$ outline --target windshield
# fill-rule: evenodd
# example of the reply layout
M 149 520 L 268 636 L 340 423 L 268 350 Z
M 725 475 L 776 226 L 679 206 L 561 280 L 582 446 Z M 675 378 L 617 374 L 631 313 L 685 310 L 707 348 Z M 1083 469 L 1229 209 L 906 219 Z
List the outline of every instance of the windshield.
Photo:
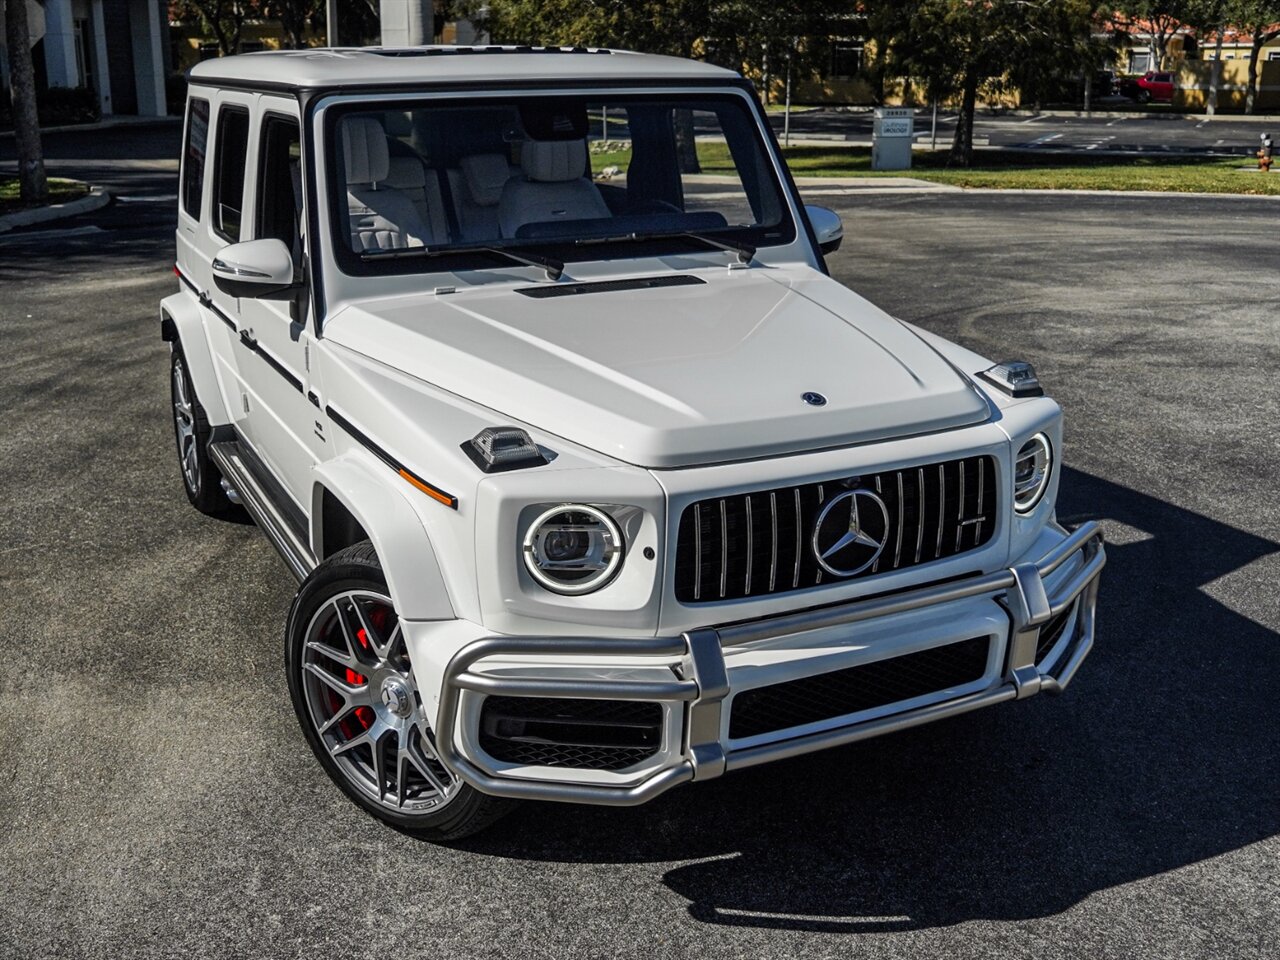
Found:
M 501 251 L 565 261 L 715 249 L 719 246 L 755 248 L 792 242 L 795 230 L 749 102 L 736 94 L 652 94 L 619 96 L 535 95 L 498 100 L 428 101 L 371 110 L 366 104 L 332 108 L 328 128 L 330 182 L 339 185 L 331 199 L 338 264 L 349 274 L 377 274 L 487 268 L 517 261 Z

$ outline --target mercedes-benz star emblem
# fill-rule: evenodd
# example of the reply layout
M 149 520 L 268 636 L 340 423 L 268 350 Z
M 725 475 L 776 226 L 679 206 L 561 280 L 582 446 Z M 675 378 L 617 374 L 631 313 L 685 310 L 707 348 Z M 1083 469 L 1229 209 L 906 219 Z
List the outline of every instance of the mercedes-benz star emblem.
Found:
M 802 400 L 807 404 L 813 406 L 824 406 L 827 402 L 826 397 L 820 393 L 810 391 L 802 394 Z
M 811 542 L 813 553 L 822 569 L 835 576 L 846 577 L 855 575 L 874 563 L 884 549 L 889 533 L 888 509 L 880 497 L 870 490 L 856 489 L 841 493 L 826 504 L 815 522 Z

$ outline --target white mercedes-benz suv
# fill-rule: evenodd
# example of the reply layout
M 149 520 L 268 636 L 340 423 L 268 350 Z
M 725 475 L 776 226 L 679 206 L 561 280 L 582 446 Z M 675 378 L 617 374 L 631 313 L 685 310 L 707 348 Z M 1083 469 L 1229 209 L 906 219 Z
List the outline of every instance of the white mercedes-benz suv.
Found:
M 1095 523 L 1067 532 L 1053 515 L 1061 461 L 1061 415 L 1025 362 L 995 363 L 893 318 L 829 277 L 823 257 L 839 245 L 842 226 L 833 212 L 803 205 L 751 86 L 737 74 L 697 62 L 592 48 L 429 48 L 274 51 L 203 62 L 190 71 L 176 239 L 178 291 L 161 302 L 162 335 L 172 345 L 171 380 L 179 465 L 190 502 L 210 515 L 246 508 L 301 582 L 284 636 L 288 685 L 303 733 L 327 774 L 362 808 L 395 826 L 441 840 L 477 831 L 521 798 L 636 805 L 680 784 L 1067 686 L 1091 648 L 1103 541 Z

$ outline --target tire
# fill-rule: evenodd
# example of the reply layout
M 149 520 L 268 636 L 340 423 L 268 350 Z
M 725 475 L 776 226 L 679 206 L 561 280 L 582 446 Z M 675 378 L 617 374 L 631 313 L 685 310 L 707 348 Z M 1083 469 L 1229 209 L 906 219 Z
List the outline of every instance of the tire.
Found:
M 1150 102 L 1152 98 L 1150 91 L 1145 90 L 1141 90 L 1136 94 L 1136 99 L 1139 104 L 1146 104 Z
M 211 431 L 206 414 L 198 399 L 180 346 L 175 342 L 171 355 L 171 396 L 179 469 L 188 499 L 195 508 L 207 515 L 225 518 L 238 511 L 221 487 L 222 476 L 208 454 L 208 444 Z
M 434 738 L 415 684 L 398 618 L 377 556 L 369 540 L 329 556 L 303 583 L 291 607 L 285 634 L 285 662 L 290 697 L 305 738 L 326 773 L 351 800 L 372 816 L 399 830 L 432 841 L 452 841 L 481 831 L 513 808 L 515 802 L 482 794 L 447 770 L 435 753 Z

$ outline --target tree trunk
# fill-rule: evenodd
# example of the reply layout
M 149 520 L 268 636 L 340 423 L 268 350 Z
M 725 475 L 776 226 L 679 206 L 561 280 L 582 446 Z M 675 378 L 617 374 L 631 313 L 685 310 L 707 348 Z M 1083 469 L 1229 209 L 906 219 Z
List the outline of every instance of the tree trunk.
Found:
M 681 173 L 700 173 L 701 169 L 696 149 L 693 115 L 692 111 L 688 109 L 675 109 L 674 114 L 674 128 L 678 160 Z
M 1216 30 L 1216 38 L 1211 70 L 1210 86 L 1206 110 L 1208 116 L 1214 116 L 1217 110 L 1219 89 L 1221 81 L 1223 37 L 1226 25 L 1219 25 Z
M 950 154 L 949 163 L 963 167 L 971 167 L 973 163 L 973 130 L 976 111 L 976 96 L 978 81 L 975 71 L 970 70 L 965 76 L 962 89 L 962 103 L 957 122 L 957 127 Z
M 1264 42 L 1262 32 L 1254 32 L 1253 41 L 1248 70 L 1245 113 L 1251 116 L 1254 112 L 1257 92 L 1258 68 L 1259 59 Z
M 48 200 L 48 184 L 42 153 L 28 22 L 26 0 L 6 0 L 6 37 L 10 75 L 10 86 L 21 199 L 33 203 L 42 203 Z

